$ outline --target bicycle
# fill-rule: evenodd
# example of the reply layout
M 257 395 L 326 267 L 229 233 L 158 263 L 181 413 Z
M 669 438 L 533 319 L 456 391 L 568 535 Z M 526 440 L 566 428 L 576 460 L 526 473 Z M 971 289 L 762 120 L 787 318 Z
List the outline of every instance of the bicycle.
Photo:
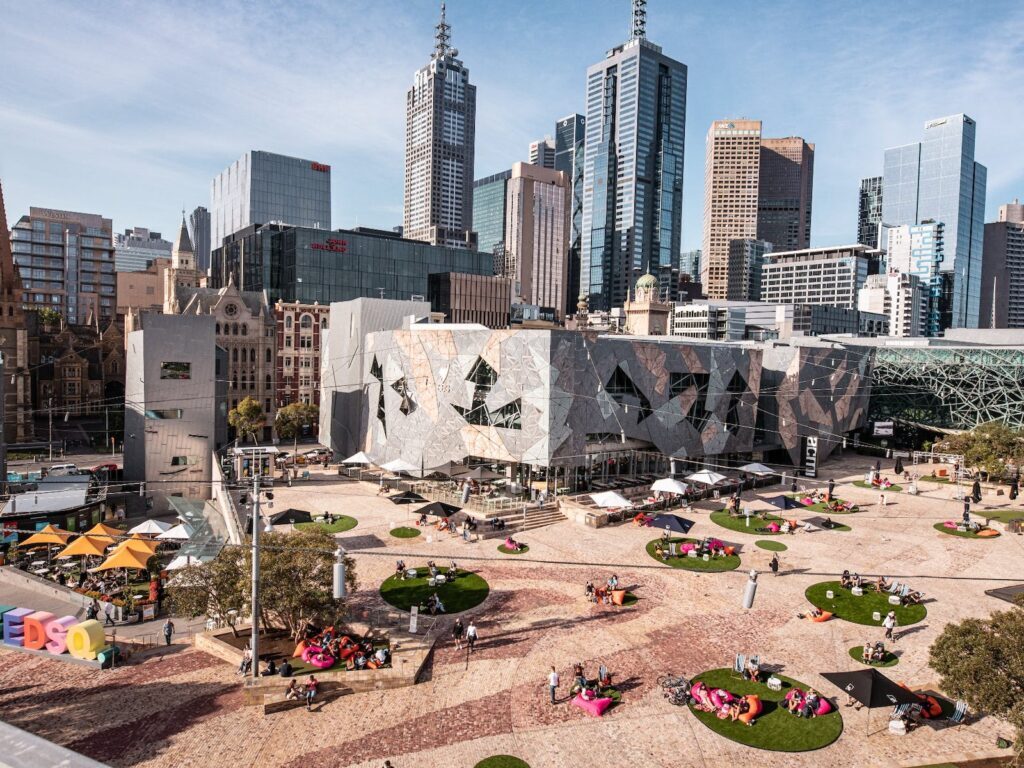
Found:
M 689 696 L 688 689 L 684 687 L 666 688 L 664 695 L 671 704 L 678 706 L 686 706 L 689 702 Z
M 661 675 L 657 680 L 657 683 L 661 688 L 666 689 L 678 688 L 686 686 L 689 686 L 689 681 L 685 678 L 681 676 L 671 675 Z

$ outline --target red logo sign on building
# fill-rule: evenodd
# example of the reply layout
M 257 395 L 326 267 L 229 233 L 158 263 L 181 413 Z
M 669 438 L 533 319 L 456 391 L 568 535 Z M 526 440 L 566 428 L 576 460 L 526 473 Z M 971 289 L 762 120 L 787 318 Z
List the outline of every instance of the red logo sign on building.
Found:
M 347 253 L 347 241 L 339 239 L 328 238 L 326 242 L 322 243 L 311 243 L 310 247 L 313 249 L 330 251 L 338 253 Z
M 330 172 L 330 165 L 315 162 L 311 162 L 311 169 L 315 171 L 327 173 Z

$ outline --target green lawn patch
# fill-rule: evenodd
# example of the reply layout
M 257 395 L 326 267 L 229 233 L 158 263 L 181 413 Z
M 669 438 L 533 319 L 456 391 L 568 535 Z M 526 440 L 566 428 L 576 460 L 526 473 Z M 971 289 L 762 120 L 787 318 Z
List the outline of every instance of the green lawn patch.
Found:
M 741 561 L 739 555 L 734 554 L 720 557 L 713 557 L 706 561 L 701 557 L 670 557 L 663 559 L 656 554 L 655 549 L 663 540 L 659 538 L 651 541 L 646 545 L 646 551 L 654 559 L 671 567 L 695 571 L 714 572 L 721 572 L 734 570 L 739 566 Z M 698 539 L 677 537 L 669 539 L 670 543 L 674 542 L 678 545 L 688 542 L 696 545 L 700 543 Z
M 789 548 L 784 543 L 770 540 L 760 540 L 755 541 L 755 545 L 760 548 L 766 550 L 776 552 L 786 551 Z
M 1015 519 L 1024 519 L 1024 509 L 1019 509 L 995 510 L 981 510 L 983 509 L 972 510 L 972 515 L 984 519 L 988 519 L 1006 524 Z
M 528 764 L 519 758 L 508 755 L 497 755 L 483 759 L 475 765 L 475 768 L 530 768 Z
M 885 492 L 898 492 L 902 491 L 902 486 L 895 484 L 892 485 L 888 488 L 884 489 L 878 488 L 862 480 L 853 481 L 853 485 L 860 488 L 870 490 L 875 490 L 880 493 Z
M 791 715 L 780 703 L 791 688 L 796 687 L 806 691 L 811 686 L 781 675 L 776 675 L 783 683 L 781 691 L 771 691 L 766 685 L 734 677 L 731 669 L 715 669 L 697 676 L 694 680 L 704 681 L 710 688 L 721 687 L 738 696 L 753 694 L 758 696 L 763 704 L 763 710 L 752 726 L 728 719 L 719 720 L 716 714 L 701 711 L 691 706 L 691 711 L 698 720 L 718 734 L 735 742 L 759 749 L 787 752 L 805 752 L 823 748 L 834 742 L 842 734 L 843 722 L 840 712 L 834 711 L 825 716 L 806 719 Z
M 397 527 L 390 530 L 390 535 L 397 538 L 409 539 L 417 537 L 421 535 L 421 531 L 417 528 L 401 526 L 403 527 Z
M 949 528 L 945 527 L 944 523 L 940 522 L 933 525 L 933 529 L 945 534 L 958 537 L 972 539 L 994 539 L 999 538 L 999 534 L 992 536 L 979 536 L 978 533 L 969 530 L 965 531 L 960 531 L 954 528 Z
M 799 503 L 798 509 L 822 513 L 829 515 L 844 514 L 851 514 L 856 510 L 842 510 L 830 507 L 824 502 L 819 502 L 809 505 L 804 505 L 798 501 L 807 497 L 802 494 L 789 494 L 788 497 Z M 833 497 L 832 502 L 846 504 L 844 500 Z
M 295 527 L 300 530 L 319 530 L 331 534 L 341 533 L 352 529 L 356 527 L 358 522 L 355 518 L 343 515 L 336 517 L 332 523 L 328 524 L 323 522 L 297 523 Z
M 529 546 L 521 543 L 519 551 L 506 548 L 504 544 L 497 546 L 498 551 L 504 554 L 516 555 L 523 554 L 529 551 Z
M 485 600 L 489 592 L 489 586 L 485 580 L 475 573 L 459 570 L 455 579 L 439 586 L 429 586 L 429 570 L 425 567 L 417 568 L 417 578 L 400 579 L 395 574 L 382 583 L 380 590 L 382 598 L 394 607 L 407 611 L 414 605 L 420 606 L 420 612 L 426 611 L 426 602 L 429 596 L 436 592 L 442 601 L 447 613 L 451 614 L 463 612 L 479 605 Z
M 732 517 L 724 509 L 710 514 L 711 521 L 722 527 L 735 532 L 756 535 L 765 535 L 769 536 L 780 535 L 781 531 L 775 534 L 765 528 L 770 522 L 784 523 L 783 519 L 767 512 L 760 516 L 751 516 L 749 528 L 746 524 L 746 516 Z
M 862 664 L 879 668 L 890 667 L 897 665 L 899 661 L 898 657 L 889 651 L 885 652 L 884 661 L 868 663 L 863 660 L 863 645 L 857 645 L 849 649 L 849 654 L 853 659 Z
M 805 593 L 806 598 L 817 608 L 832 613 L 834 617 L 862 625 L 879 627 L 882 623 L 873 619 L 873 613 L 878 612 L 883 619 L 890 610 L 895 611 L 898 625 L 902 627 L 917 623 L 923 620 L 927 614 L 927 608 L 922 605 L 894 606 L 888 603 L 888 593 L 874 593 L 873 586 L 865 587 L 864 596 L 856 597 L 849 590 L 842 588 L 839 581 L 827 581 L 810 586 Z M 835 596 L 830 600 L 826 595 L 827 590 L 832 590 Z
M 946 477 L 942 477 L 926 475 L 918 478 L 919 481 L 934 483 L 945 484 L 950 484 L 951 480 Z

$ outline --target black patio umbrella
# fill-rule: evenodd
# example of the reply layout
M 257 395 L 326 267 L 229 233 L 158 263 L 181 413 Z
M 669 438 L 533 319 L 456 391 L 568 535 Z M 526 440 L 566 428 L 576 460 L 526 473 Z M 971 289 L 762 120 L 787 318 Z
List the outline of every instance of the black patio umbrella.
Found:
M 432 516 L 444 517 L 448 517 L 456 512 L 460 511 L 461 507 L 441 502 L 434 501 L 416 510 L 414 514 L 424 514 Z
M 650 524 L 652 528 L 663 530 L 667 529 L 671 531 L 685 535 L 690 531 L 695 522 L 672 514 L 660 514 L 653 517 Z
M 832 529 L 841 524 L 821 516 L 815 516 L 806 519 L 804 522 L 809 523 L 814 526 L 828 530 Z
M 290 508 L 274 514 L 270 518 L 270 523 L 273 525 L 291 524 L 308 522 L 312 522 L 312 516 L 310 512 L 300 509 Z
M 409 491 L 407 491 L 397 495 L 389 497 L 393 504 L 408 504 L 426 501 L 426 499 L 419 494 Z
M 767 500 L 769 504 L 783 510 L 791 509 L 801 507 L 802 505 L 785 495 L 780 495 Z
M 975 479 L 973 484 L 972 491 L 972 498 L 975 503 L 979 503 L 981 500 L 981 485 L 979 480 Z
M 902 474 L 904 471 L 904 467 L 902 461 L 902 457 L 898 457 L 895 465 L 894 470 L 896 474 Z
M 868 708 L 891 707 L 903 704 L 919 703 L 920 699 L 917 695 L 899 685 L 874 668 L 845 672 L 829 672 L 820 675 Z

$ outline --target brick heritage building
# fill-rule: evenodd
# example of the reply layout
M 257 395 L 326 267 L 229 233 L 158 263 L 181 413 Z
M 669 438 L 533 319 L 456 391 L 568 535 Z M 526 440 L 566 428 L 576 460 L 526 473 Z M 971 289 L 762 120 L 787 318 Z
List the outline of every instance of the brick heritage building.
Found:
M 320 405 L 320 380 L 321 340 L 328 327 L 330 307 L 326 305 L 277 301 L 273 310 L 277 331 L 276 403 L 278 408 L 297 402 Z

